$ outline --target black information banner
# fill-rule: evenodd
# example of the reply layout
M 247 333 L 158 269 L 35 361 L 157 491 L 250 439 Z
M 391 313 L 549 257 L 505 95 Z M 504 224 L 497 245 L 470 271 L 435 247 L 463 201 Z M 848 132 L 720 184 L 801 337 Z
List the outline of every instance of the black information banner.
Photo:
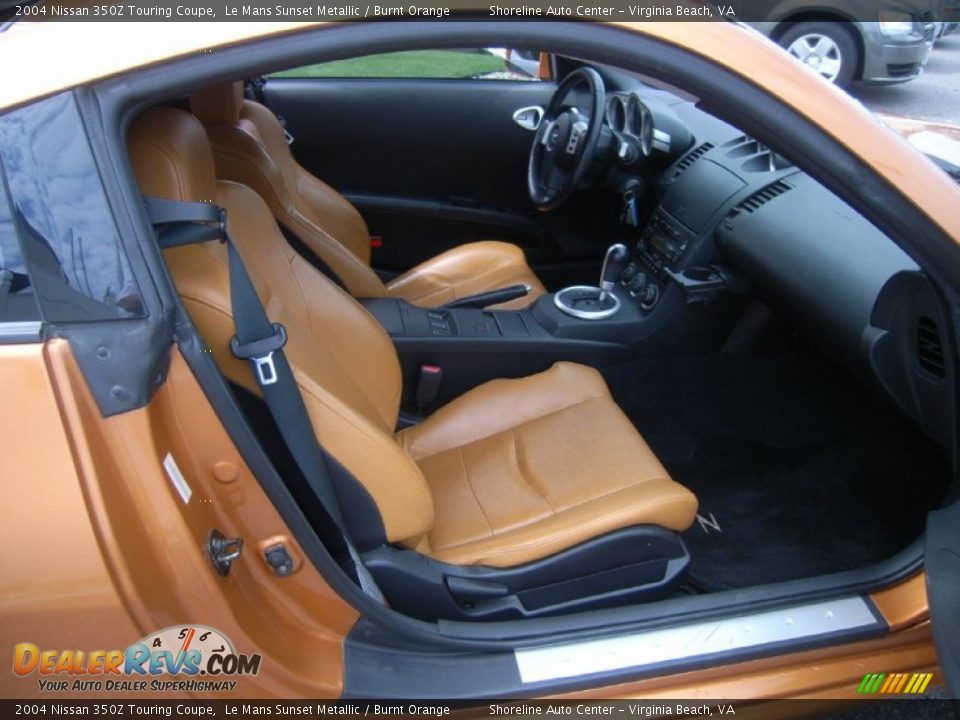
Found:
M 310 701 L 270 701 L 248 700 L 227 701 L 101 700 L 71 700 L 65 699 L 0 700 L 0 717 L 40 718 L 89 716 L 119 718 L 163 717 L 204 718 L 299 717 L 372 718 L 490 717 L 513 718 L 541 717 L 546 718 L 624 717 L 635 718 L 714 718 L 793 717 L 836 718 L 840 720 L 869 720 L 873 718 L 914 718 L 920 720 L 951 717 L 953 701 L 942 699 L 811 701 L 798 700 L 758 701 L 733 700 L 719 701 L 694 700 L 474 701 L 470 702 L 390 700 Z
M 485 19 L 514 20 L 661 21 L 759 21 L 768 19 L 768 4 L 737 0 L 494 0 L 379 0 L 375 2 L 332 0 L 250 0 L 140 0 L 136 2 L 83 0 L 52 0 L 28 2 L 3 10 L 7 3 L 0 0 L 0 16 L 12 21 L 119 21 L 123 22 L 266 21 L 433 20 Z M 927 17 L 926 21 L 954 18 L 960 20 L 960 0 L 945 0 L 931 5 L 934 17 Z M 860 11 L 864 16 L 850 19 L 877 22 L 877 9 L 868 1 L 850 4 L 845 13 Z

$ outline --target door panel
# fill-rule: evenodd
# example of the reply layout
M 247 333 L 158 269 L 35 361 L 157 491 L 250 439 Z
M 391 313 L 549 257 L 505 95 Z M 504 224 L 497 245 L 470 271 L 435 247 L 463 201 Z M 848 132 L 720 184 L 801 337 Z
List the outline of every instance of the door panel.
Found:
M 374 234 L 383 237 L 384 247 L 375 249 L 374 264 L 399 271 L 455 245 L 478 239 L 505 239 L 529 248 L 537 258 L 550 244 L 540 215 L 532 209 L 525 187 L 526 165 L 533 133 L 516 124 L 512 116 L 518 108 L 546 104 L 556 86 L 546 82 L 490 80 L 269 78 L 264 87 L 264 99 L 273 111 L 284 118 L 295 141 L 291 149 L 303 167 L 356 200 Z

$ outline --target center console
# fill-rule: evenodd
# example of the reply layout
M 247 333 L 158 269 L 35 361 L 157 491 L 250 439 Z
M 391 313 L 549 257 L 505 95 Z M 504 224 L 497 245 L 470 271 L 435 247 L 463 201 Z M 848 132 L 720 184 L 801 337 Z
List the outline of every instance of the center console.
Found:
M 531 308 L 519 311 L 466 308 L 420 308 L 394 298 L 366 299 L 362 302 L 389 334 L 398 352 L 404 377 L 403 407 L 412 407 L 422 367 L 436 367 L 444 372 L 435 403 L 455 397 L 487 380 L 506 377 L 521 377 L 545 370 L 558 361 L 570 361 L 598 367 L 626 359 L 629 355 L 630 324 L 640 319 L 637 314 L 623 311 L 594 327 L 592 332 L 585 332 L 586 321 L 567 316 L 554 307 L 550 295 L 539 299 Z
M 598 286 L 572 286 L 542 297 L 521 311 L 460 307 L 422 308 L 394 298 L 364 299 L 363 304 L 388 332 L 397 350 L 404 378 L 403 407 L 424 412 L 491 379 L 521 377 L 545 370 L 558 361 L 571 361 L 599 368 L 631 358 L 643 343 L 653 351 L 673 347 L 689 338 L 687 322 L 668 327 L 672 311 L 659 312 L 660 303 L 685 304 L 671 295 L 670 284 L 679 287 L 696 281 L 687 277 L 689 270 L 675 271 L 673 265 L 686 239 L 676 240 L 662 220 L 648 226 L 632 250 L 621 243 L 611 246 L 607 253 Z M 422 401 L 425 374 L 429 372 L 431 387 L 429 402 Z M 656 344 L 650 339 L 664 328 Z

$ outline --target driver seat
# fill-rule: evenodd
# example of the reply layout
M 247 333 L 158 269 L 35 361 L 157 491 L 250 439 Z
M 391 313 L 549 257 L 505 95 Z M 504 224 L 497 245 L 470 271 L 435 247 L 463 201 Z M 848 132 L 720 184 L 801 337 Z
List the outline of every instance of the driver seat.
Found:
M 302 242 L 320 263 L 325 273 L 332 276 L 354 297 L 395 297 L 421 307 L 435 307 L 466 297 L 521 284 L 529 287 L 528 295 L 492 306 L 499 309 L 522 309 L 547 291 L 528 265 L 521 248 L 507 242 L 483 241 L 462 245 L 433 257 L 385 284 L 371 268 L 370 237 L 366 223 L 354 206 L 343 196 L 299 165 L 290 151 L 280 121 L 267 107 L 244 98 L 242 81 L 208 87 L 191 95 L 191 111 L 204 125 L 214 150 L 218 178 L 239 182 L 255 190 L 267 202 L 279 225 Z

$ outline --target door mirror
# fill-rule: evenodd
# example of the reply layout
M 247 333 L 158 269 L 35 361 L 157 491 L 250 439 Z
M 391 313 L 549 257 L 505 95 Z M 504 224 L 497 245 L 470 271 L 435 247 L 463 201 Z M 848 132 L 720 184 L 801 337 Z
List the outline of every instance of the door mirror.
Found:
M 512 79 L 545 80 L 552 80 L 552 59 L 549 53 L 526 49 L 510 48 L 485 48 L 491 54 L 503 58 L 504 62 L 504 72 L 512 76 Z

